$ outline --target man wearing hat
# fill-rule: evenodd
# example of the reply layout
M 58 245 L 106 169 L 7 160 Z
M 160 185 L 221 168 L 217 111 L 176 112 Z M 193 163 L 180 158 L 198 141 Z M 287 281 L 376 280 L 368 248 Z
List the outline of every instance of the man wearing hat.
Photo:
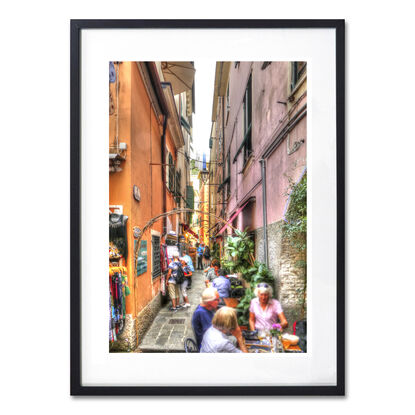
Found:
M 169 270 L 166 278 L 169 296 L 172 302 L 172 306 L 170 308 L 171 311 L 176 311 L 180 309 L 179 300 L 180 293 L 179 292 L 179 284 L 177 284 L 176 278 L 178 271 L 179 267 L 182 267 L 181 263 L 179 259 L 179 255 L 178 251 L 173 253 L 173 258 L 172 262 L 168 265 Z

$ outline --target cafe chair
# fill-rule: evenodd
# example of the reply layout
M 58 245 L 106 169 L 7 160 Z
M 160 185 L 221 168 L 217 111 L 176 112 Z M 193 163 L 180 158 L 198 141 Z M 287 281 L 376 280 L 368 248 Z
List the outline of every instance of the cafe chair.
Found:
M 199 352 L 198 349 L 196 342 L 191 338 L 186 338 L 184 342 L 184 348 L 186 353 L 197 353 Z

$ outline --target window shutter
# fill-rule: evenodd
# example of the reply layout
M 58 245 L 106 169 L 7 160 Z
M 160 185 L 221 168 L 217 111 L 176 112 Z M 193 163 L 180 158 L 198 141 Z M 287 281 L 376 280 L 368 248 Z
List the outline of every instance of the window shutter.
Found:
M 154 235 L 152 235 L 152 277 L 153 279 L 161 275 L 161 266 L 160 247 L 160 236 Z

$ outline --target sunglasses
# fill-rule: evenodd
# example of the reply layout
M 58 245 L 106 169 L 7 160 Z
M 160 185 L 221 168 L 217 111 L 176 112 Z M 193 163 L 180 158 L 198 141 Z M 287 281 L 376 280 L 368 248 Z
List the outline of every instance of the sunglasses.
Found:
M 263 287 L 265 288 L 269 288 L 269 285 L 266 283 L 260 283 L 256 286 L 259 288 Z

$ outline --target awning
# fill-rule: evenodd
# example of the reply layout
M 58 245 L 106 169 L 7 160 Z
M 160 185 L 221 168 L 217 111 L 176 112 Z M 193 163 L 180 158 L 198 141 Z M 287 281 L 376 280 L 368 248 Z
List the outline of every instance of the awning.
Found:
M 183 229 L 187 232 L 194 236 L 197 239 L 199 239 L 199 237 L 188 225 L 184 224 L 183 225 Z
M 236 212 L 235 212 L 227 222 L 220 230 L 216 235 L 217 236 L 223 233 L 228 226 L 238 215 L 250 201 L 251 200 L 247 200 L 242 206 L 243 207 L 238 208 Z
M 194 78 L 195 70 L 194 66 L 192 62 L 162 62 L 161 66 L 165 81 L 171 83 L 175 95 L 179 94 L 185 91 L 192 89 Z

